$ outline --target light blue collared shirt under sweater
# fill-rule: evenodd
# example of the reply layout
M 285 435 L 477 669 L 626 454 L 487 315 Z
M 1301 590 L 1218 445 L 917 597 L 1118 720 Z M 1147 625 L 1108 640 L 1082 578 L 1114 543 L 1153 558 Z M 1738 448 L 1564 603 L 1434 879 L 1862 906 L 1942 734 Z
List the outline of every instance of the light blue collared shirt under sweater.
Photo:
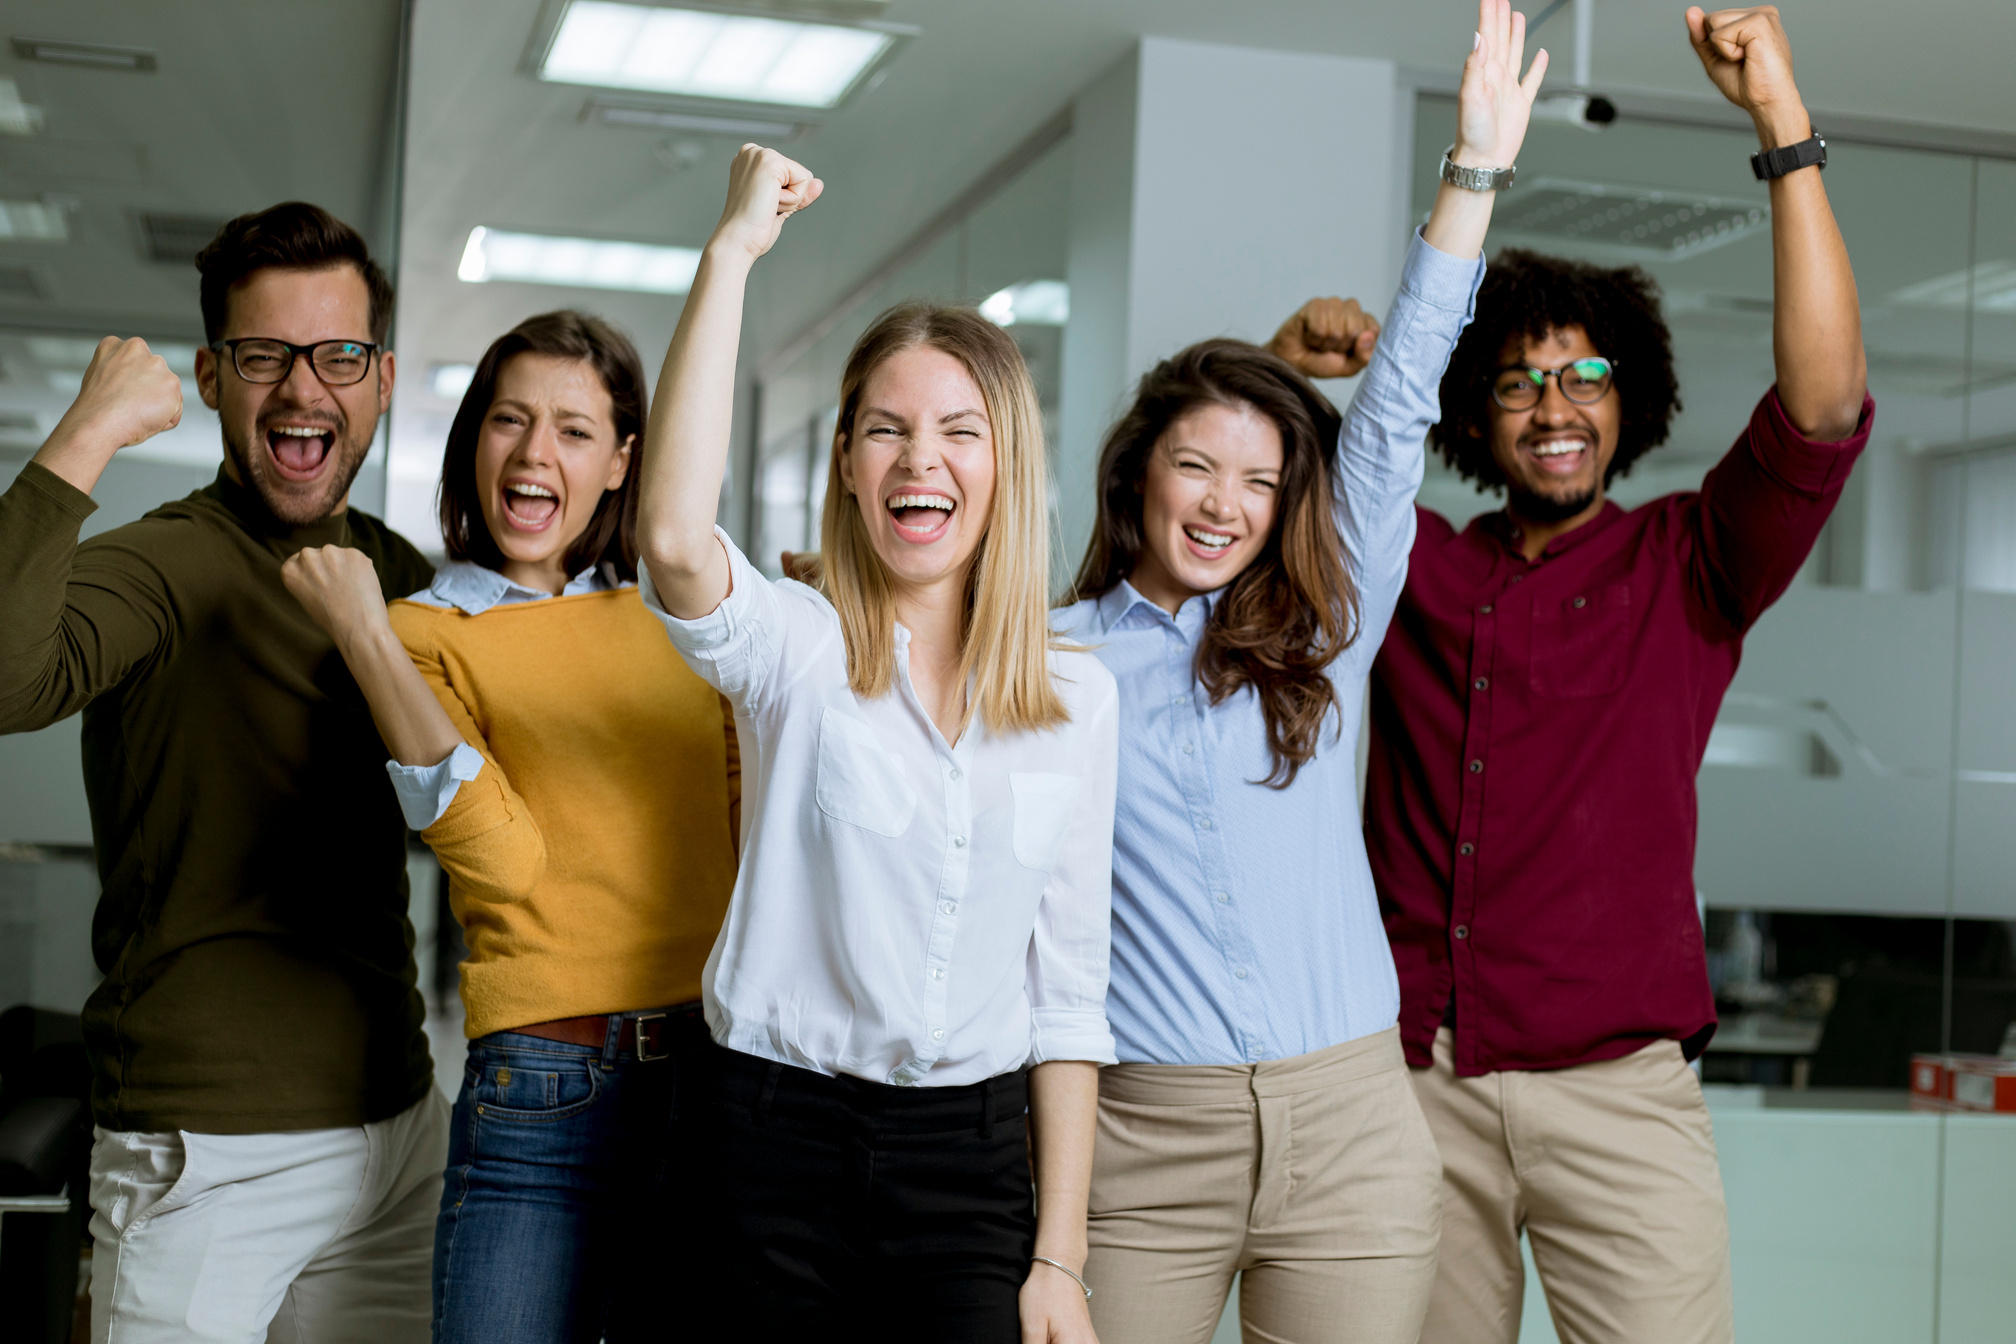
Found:
M 1336 480 L 1336 516 L 1362 603 L 1359 637 L 1329 668 L 1339 711 L 1325 723 L 1318 751 L 1285 791 L 1263 786 L 1272 768 L 1261 704 L 1248 687 L 1214 707 L 1193 674 L 1198 640 L 1221 591 L 1188 600 L 1173 617 L 1126 584 L 1052 614 L 1059 633 L 1094 646 L 1120 688 L 1119 789 L 1114 841 L 1111 978 L 1106 1007 L 1121 1061 L 1182 1065 L 1231 1065 L 1294 1057 L 1388 1029 L 1398 1020 L 1398 987 L 1362 838 L 1354 761 L 1365 685 L 1405 580 L 1427 431 L 1439 415 L 1439 382 L 1461 331 L 1470 319 L 1485 265 L 1439 253 L 1416 235 L 1372 361 L 1344 419 Z

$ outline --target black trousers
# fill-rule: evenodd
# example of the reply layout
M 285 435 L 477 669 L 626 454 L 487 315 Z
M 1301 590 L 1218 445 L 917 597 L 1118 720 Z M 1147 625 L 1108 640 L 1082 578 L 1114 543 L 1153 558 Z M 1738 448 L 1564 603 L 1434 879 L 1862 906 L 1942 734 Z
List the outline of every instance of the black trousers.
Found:
M 1020 1344 L 1018 1292 L 1030 1269 L 1035 1223 L 1027 1138 L 1027 1077 L 1020 1071 L 964 1087 L 897 1087 L 778 1064 L 716 1046 L 713 1050 L 707 1135 L 716 1166 L 707 1198 L 713 1210 L 700 1224 L 721 1234 L 713 1257 L 720 1287 L 706 1296 L 719 1313 L 712 1338 L 746 1341 L 905 1341 L 917 1344 Z

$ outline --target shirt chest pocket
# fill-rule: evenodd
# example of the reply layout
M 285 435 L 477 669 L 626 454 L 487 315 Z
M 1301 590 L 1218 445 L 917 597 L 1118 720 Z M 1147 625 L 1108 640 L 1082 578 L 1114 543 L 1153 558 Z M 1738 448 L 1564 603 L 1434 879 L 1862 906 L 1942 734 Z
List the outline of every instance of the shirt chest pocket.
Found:
M 1047 773 L 1011 773 L 1010 780 L 1014 803 L 1013 846 L 1016 860 L 1025 867 L 1048 873 L 1056 863 L 1079 791 L 1080 782 L 1078 776 Z
M 910 825 L 918 801 L 901 759 L 883 748 L 866 725 L 829 707 L 823 711 L 820 728 L 816 789 L 817 806 L 829 817 L 893 839 L 902 835 Z
M 1629 583 L 1615 583 L 1550 602 L 1536 602 L 1532 614 L 1530 677 L 1533 694 L 1546 697 L 1577 698 L 1611 694 L 1623 684 L 1631 639 L 1631 591 Z

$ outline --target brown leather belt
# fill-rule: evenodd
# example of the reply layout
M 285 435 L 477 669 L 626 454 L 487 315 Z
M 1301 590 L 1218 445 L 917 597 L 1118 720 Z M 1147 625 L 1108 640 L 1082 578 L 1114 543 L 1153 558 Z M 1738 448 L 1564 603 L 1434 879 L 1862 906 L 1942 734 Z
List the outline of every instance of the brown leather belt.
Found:
M 700 1015 L 700 1004 L 687 1004 L 660 1011 L 621 1016 L 616 1048 L 619 1054 L 632 1054 L 640 1063 L 661 1060 L 669 1055 L 673 1023 Z M 606 1043 L 611 1015 L 589 1015 L 515 1027 L 512 1032 L 554 1041 L 599 1049 Z

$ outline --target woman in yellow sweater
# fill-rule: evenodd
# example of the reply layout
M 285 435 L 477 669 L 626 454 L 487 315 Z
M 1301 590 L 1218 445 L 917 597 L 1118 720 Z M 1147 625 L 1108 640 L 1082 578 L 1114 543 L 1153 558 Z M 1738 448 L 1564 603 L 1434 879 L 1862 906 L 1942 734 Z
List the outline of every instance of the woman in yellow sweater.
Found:
M 342 650 L 394 758 L 388 765 L 410 822 L 440 857 L 470 952 L 461 969 L 469 1054 L 455 1116 L 433 1268 L 436 1343 L 562 1344 L 641 1337 L 649 1314 L 691 1296 L 672 1281 L 698 1257 L 676 1241 L 691 1225 L 678 1211 L 690 1159 L 675 1132 L 679 1076 L 708 1039 L 698 1008 L 700 976 L 734 884 L 738 756 L 724 700 L 687 668 L 637 596 L 634 521 L 646 392 L 631 342 L 597 318 L 562 311 L 527 319 L 486 352 L 452 425 L 444 458 L 440 510 L 449 560 L 426 591 L 386 608 L 368 558 L 339 547 L 304 550 L 285 565 L 286 582 Z

